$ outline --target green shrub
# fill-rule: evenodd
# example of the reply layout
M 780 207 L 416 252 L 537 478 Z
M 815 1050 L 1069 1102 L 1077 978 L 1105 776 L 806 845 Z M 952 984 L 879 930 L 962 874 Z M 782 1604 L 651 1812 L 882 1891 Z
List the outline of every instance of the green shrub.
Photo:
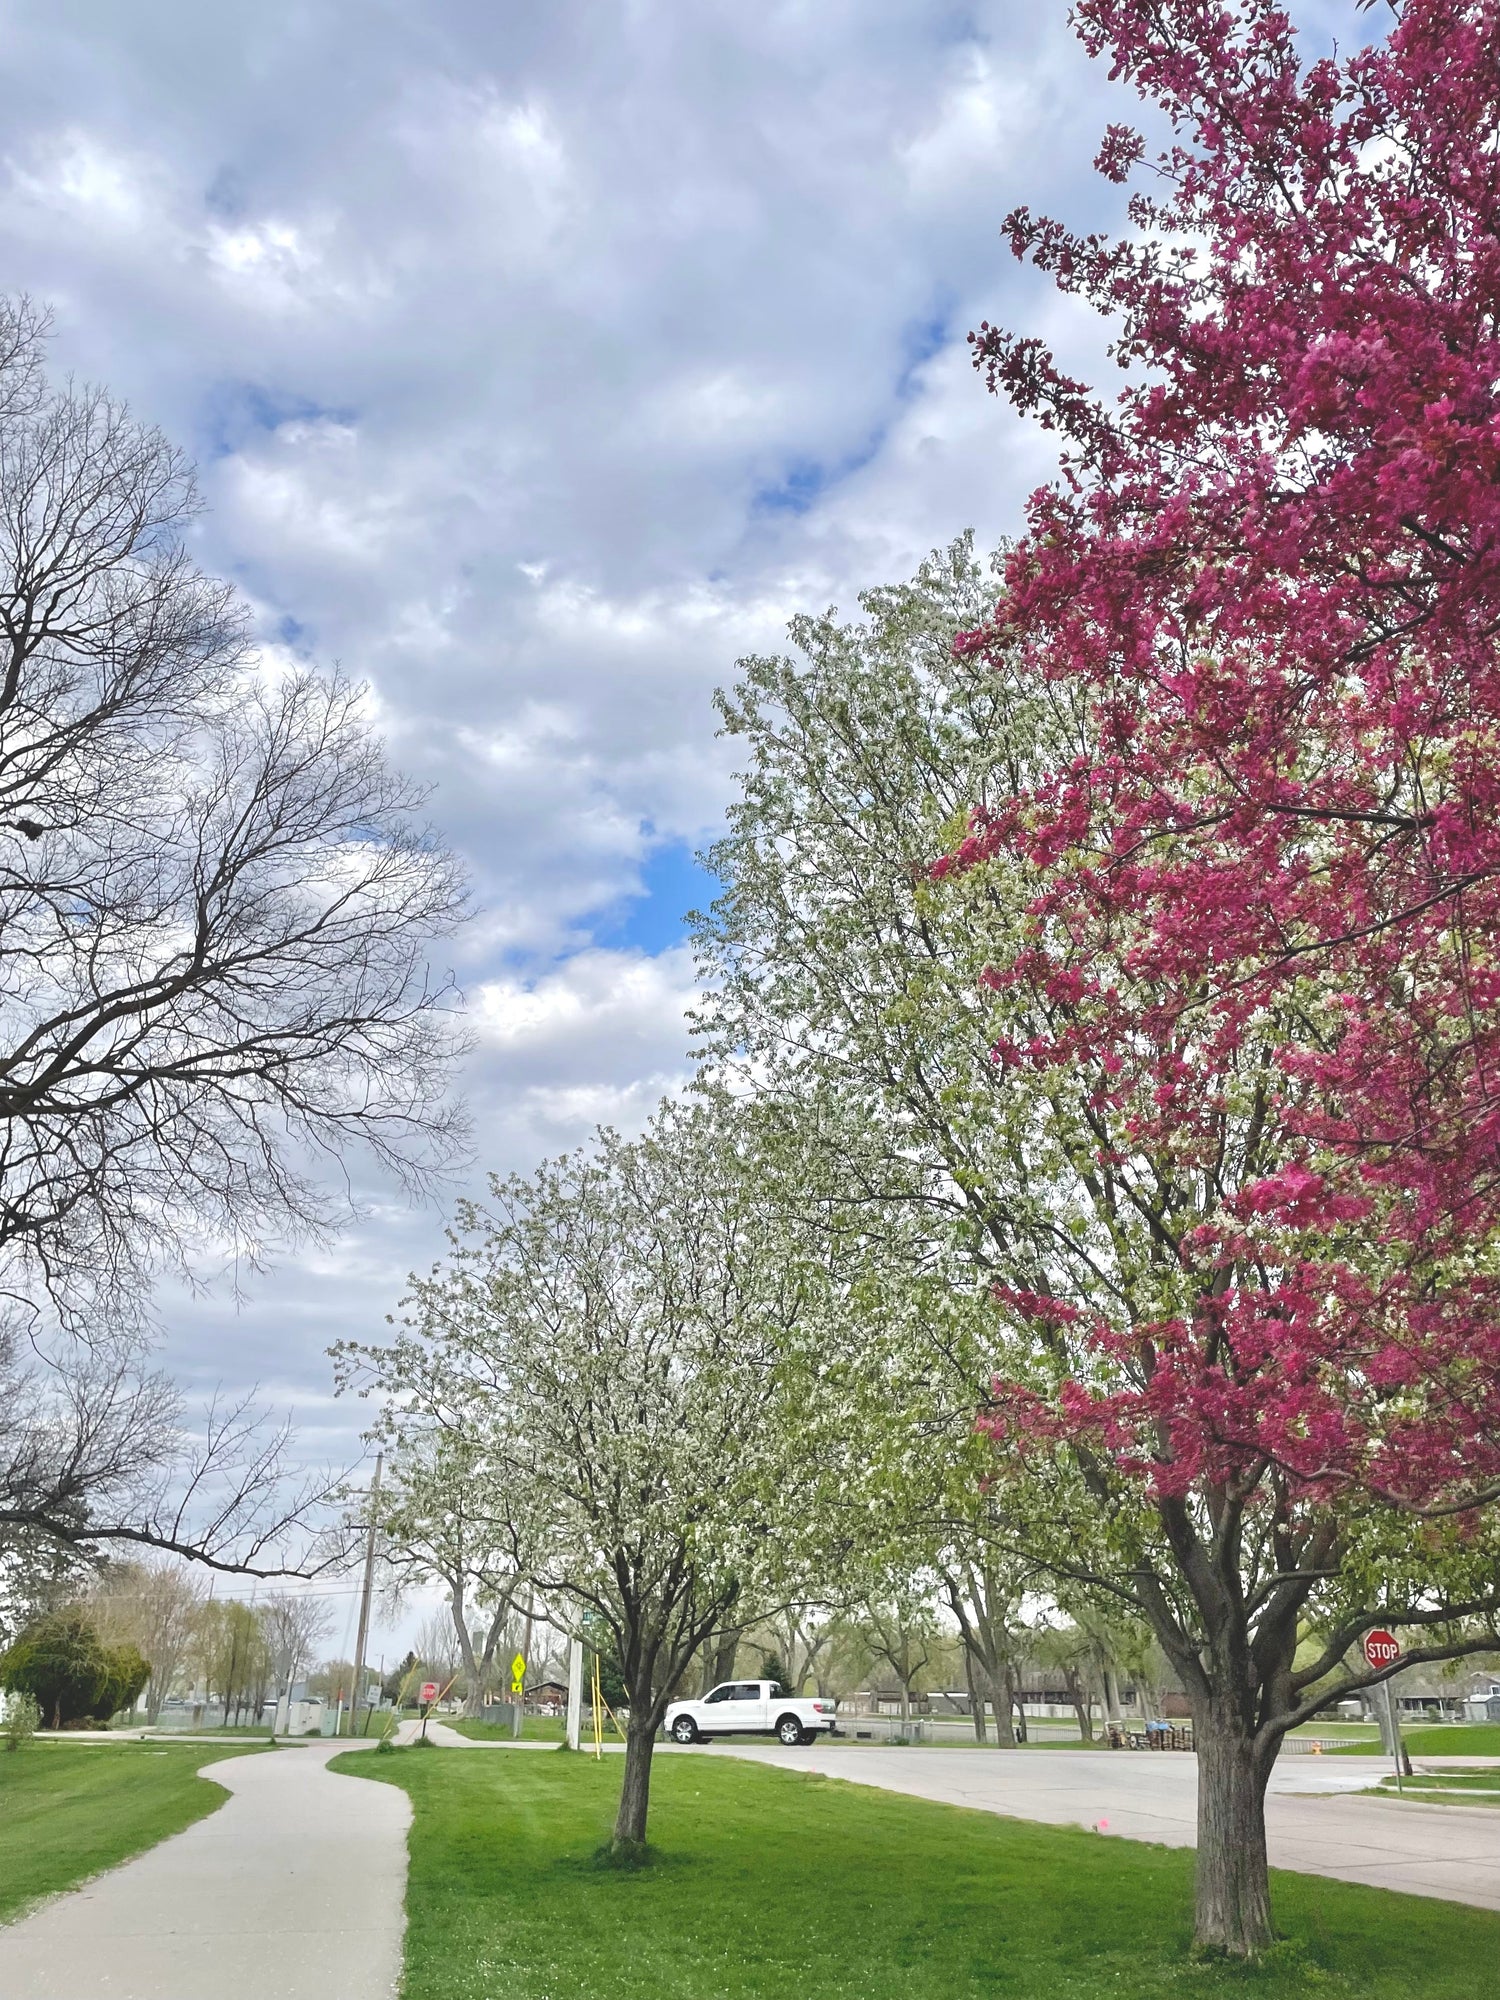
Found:
M 89 1713 L 96 1721 L 107 1722 L 116 1713 L 133 1707 L 150 1678 L 150 1664 L 133 1644 L 104 1649 L 107 1666 L 106 1682 Z
M 4 1733 L 7 1751 L 18 1751 L 34 1734 L 39 1720 L 38 1705 L 34 1695 L 22 1690 L 13 1690 L 7 1697 L 4 1720 Z
M 27 1628 L 0 1658 L 0 1687 L 29 1694 L 36 1700 L 42 1721 L 57 1729 L 69 1722 L 92 1716 L 110 1686 L 112 1667 L 110 1655 L 88 1617 L 76 1607 L 45 1615 Z

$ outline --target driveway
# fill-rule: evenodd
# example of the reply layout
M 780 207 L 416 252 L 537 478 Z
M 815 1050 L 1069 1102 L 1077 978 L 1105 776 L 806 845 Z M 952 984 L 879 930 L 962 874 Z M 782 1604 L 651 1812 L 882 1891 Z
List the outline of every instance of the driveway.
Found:
M 1099 1752 L 1031 1748 L 1019 1751 L 824 1746 L 786 1750 L 775 1744 L 720 1744 L 686 1754 L 734 1757 L 818 1773 L 922 1798 L 1045 1823 L 1094 1828 L 1109 1836 L 1186 1846 L 1195 1845 L 1197 1763 L 1190 1754 Z M 1274 1769 L 1267 1805 L 1268 1845 L 1272 1866 L 1500 1910 L 1500 1809 L 1407 1803 L 1352 1795 L 1376 1783 L 1391 1768 L 1384 1758 L 1287 1756 Z
M 403 1790 L 327 1772 L 328 1758 L 360 1745 L 311 1741 L 297 1748 L 204 1764 L 203 1771 L 233 1795 L 219 1810 L 143 1854 L 0 1931 L 0 2000 L 389 2000 L 400 1977 L 410 1806 Z

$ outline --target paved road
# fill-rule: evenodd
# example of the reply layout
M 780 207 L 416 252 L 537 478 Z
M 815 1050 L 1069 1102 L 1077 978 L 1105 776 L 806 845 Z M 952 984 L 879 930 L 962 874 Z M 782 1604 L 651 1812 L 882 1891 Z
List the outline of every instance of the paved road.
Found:
M 1016 1752 L 838 1746 L 785 1750 L 775 1744 L 722 1744 L 684 1754 L 734 1757 L 820 1773 L 915 1796 L 1036 1821 L 1098 1828 L 1109 1835 L 1173 1845 L 1195 1844 L 1197 1759 L 1183 1753 L 1140 1754 L 1032 1749 Z M 1390 1767 L 1384 1759 L 1286 1757 L 1277 1764 L 1266 1805 L 1270 1862 L 1281 1868 L 1500 1909 L 1500 1810 L 1396 1802 L 1349 1795 L 1377 1782 Z
M 358 1745 L 310 1741 L 305 1747 L 205 1764 L 204 1770 L 233 1795 L 218 1811 L 138 1857 L 0 1931 L 0 2000 L 387 2000 L 395 1991 L 401 1968 L 409 1801 L 400 1789 L 326 1772 L 327 1758 Z

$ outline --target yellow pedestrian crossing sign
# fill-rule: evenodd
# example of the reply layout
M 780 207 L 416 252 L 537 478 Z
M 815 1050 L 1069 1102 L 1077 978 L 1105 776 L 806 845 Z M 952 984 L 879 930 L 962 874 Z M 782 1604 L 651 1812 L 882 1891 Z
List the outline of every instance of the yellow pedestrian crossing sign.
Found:
M 526 1665 L 524 1654 L 517 1652 L 511 1664 L 511 1682 L 513 1695 L 518 1698 L 523 1695 Z

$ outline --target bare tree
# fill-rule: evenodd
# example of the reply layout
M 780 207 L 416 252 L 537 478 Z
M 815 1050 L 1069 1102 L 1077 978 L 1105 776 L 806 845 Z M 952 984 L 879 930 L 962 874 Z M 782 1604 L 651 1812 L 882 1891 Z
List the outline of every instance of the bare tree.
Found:
M 998 1743 L 1010 1749 L 1016 1745 L 1015 1625 L 1025 1580 L 1013 1565 L 1008 1573 L 992 1559 L 962 1561 L 954 1551 L 939 1567 L 944 1595 L 956 1620 L 964 1652 L 977 1740 L 984 1741 L 984 1702 L 991 1704 Z
M 453 1636 L 465 1674 L 467 1712 L 478 1714 L 497 1651 L 509 1635 L 516 1596 L 528 1578 L 527 1551 L 517 1539 L 518 1516 L 498 1513 L 485 1493 L 487 1469 L 482 1453 L 456 1429 L 397 1412 L 387 1433 L 399 1441 L 382 1512 L 385 1563 L 399 1590 L 413 1584 L 440 1583 L 445 1591 Z
M 902 1735 L 909 1735 L 912 1690 L 933 1656 L 939 1635 L 930 1603 L 919 1587 L 909 1587 L 866 1602 L 860 1609 L 859 1632 L 871 1655 L 892 1671 L 901 1694 Z
M 310 1667 L 319 1646 L 330 1635 L 335 1613 L 326 1600 L 307 1593 L 283 1589 L 270 1593 L 259 1606 L 261 1627 L 266 1640 L 273 1683 L 278 1692 L 286 1690 Z
M 386 764 L 353 685 L 297 671 L 276 679 L 257 669 L 244 612 L 229 587 L 198 572 L 180 540 L 198 500 L 184 457 L 101 390 L 49 386 L 41 369 L 42 321 L 27 305 L 0 303 L 0 1290 L 30 1313 L 41 1296 L 78 1331 L 140 1305 L 157 1268 L 193 1265 L 195 1246 L 211 1239 L 253 1265 L 267 1242 L 327 1230 L 341 1210 L 315 1166 L 357 1143 L 409 1184 L 453 1157 L 459 1126 L 442 1093 L 455 1043 L 444 989 L 427 974 L 426 950 L 459 919 L 465 897 L 455 867 L 420 820 L 421 796 Z
M 122 1335 L 97 1336 L 88 1346 L 62 1339 L 50 1349 L 32 1349 L 12 1330 L 0 1329 L 0 1553 L 35 1566 L 88 1566 L 109 1549 L 127 1545 L 187 1555 L 214 1568 L 267 1573 L 338 1561 L 343 1548 L 321 1525 L 339 1487 L 336 1477 L 303 1474 L 288 1462 L 289 1432 L 244 1398 L 216 1402 L 193 1418 L 171 1380 L 147 1366 L 137 1342 Z
M 148 1722 L 154 1725 L 195 1640 L 206 1595 L 206 1582 L 179 1559 L 160 1557 L 144 1561 L 111 1563 L 95 1581 L 87 1596 L 88 1609 L 101 1636 L 112 1644 L 133 1643 L 151 1666 L 151 1676 L 146 1695 Z
M 462 1659 L 449 1612 L 445 1609 L 431 1612 L 416 1635 L 415 1650 L 428 1678 L 437 1682 L 440 1688 L 449 1688 L 461 1670 Z
M 767 1622 L 767 1628 L 774 1636 L 781 1650 L 789 1688 L 796 1695 L 802 1694 L 810 1677 L 815 1679 L 819 1663 L 827 1655 L 838 1628 L 827 1608 L 814 1605 L 793 1605 L 784 1608 Z

